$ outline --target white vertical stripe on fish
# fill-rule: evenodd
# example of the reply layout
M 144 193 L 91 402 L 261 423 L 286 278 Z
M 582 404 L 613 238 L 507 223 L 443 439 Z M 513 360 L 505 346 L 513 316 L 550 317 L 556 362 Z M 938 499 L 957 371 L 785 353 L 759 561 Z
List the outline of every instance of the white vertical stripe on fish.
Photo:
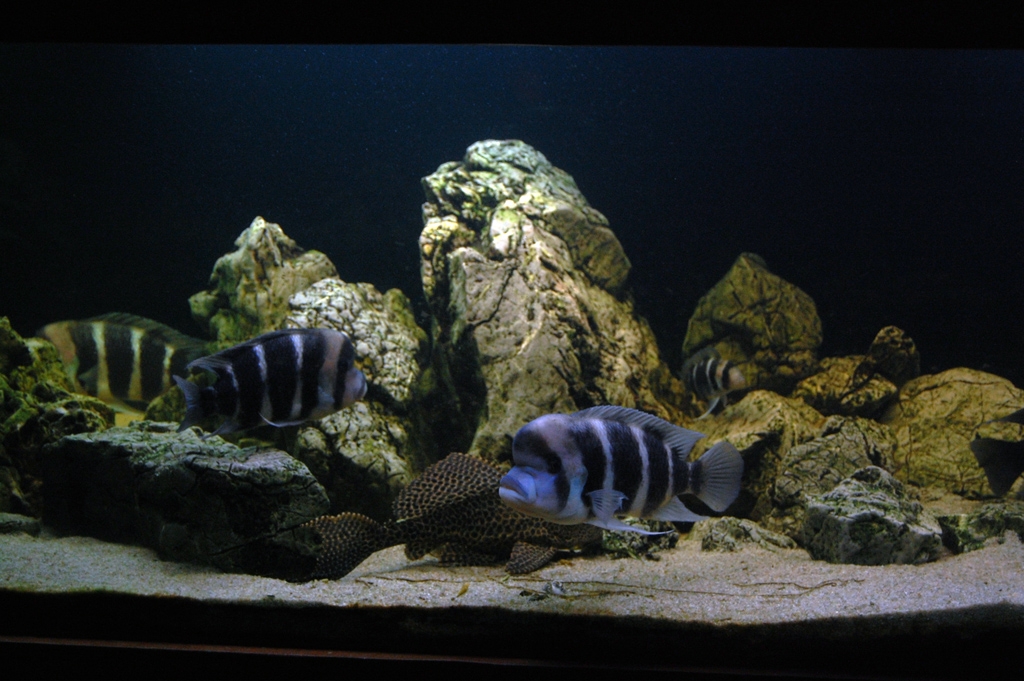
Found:
M 97 323 L 91 323 L 90 325 L 97 354 L 96 381 L 96 395 L 99 399 L 110 402 L 114 401 L 114 397 L 109 386 L 109 374 L 107 360 L 107 351 L 105 333 L 105 325 Z
M 630 500 L 629 513 L 636 515 L 641 514 L 647 499 L 650 483 L 650 474 L 651 474 L 647 449 L 644 440 L 642 431 L 638 428 L 634 426 L 629 426 L 628 431 L 637 443 L 639 453 L 641 461 L 641 479 L 640 484 L 634 498 Z
M 253 350 L 256 357 L 259 369 L 261 382 L 261 386 L 263 394 L 260 409 L 260 414 L 265 419 L 272 422 L 274 419 L 273 409 L 268 388 L 268 372 L 266 359 L 263 347 L 259 345 L 254 345 Z
M 128 396 L 132 399 L 142 399 L 143 391 L 142 389 L 141 344 L 142 339 L 146 332 L 143 329 L 131 328 L 132 369 L 128 387 Z
M 296 355 L 296 372 L 297 380 L 291 408 L 288 418 L 290 420 L 296 420 L 302 417 L 303 370 L 303 340 L 306 336 L 293 335 L 290 339 Z
M 170 345 L 164 345 L 164 357 L 162 365 L 163 369 L 162 380 L 162 384 L 165 390 L 172 384 L 171 375 L 171 363 L 176 349 Z

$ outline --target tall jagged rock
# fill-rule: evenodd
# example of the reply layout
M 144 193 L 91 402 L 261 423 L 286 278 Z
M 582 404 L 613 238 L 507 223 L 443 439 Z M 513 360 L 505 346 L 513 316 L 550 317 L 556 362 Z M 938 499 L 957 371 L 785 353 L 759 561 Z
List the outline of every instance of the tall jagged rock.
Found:
M 284 233 L 280 225 L 267 222 L 259 215 L 235 242 L 237 250 L 218 259 L 210 279 L 210 288 L 193 295 L 189 301 L 194 319 L 225 347 L 247 340 L 262 333 L 282 328 L 290 297 L 321 279 L 339 275 L 326 255 L 315 250 L 305 251 Z
M 817 351 L 822 341 L 822 326 L 813 299 L 802 290 L 769 271 L 763 259 L 755 254 L 745 253 L 739 256 L 725 277 L 701 298 L 689 322 L 682 349 L 684 356 L 689 356 L 707 346 L 713 345 L 723 357 L 737 364 L 744 375 L 748 388 L 761 388 L 787 394 L 800 380 L 818 371 Z
M 433 382 L 457 414 L 455 426 L 437 434 L 455 449 L 464 449 L 492 460 L 508 458 L 512 435 L 529 420 L 550 412 L 571 412 L 600 403 L 644 409 L 678 423 L 682 417 L 681 386 L 659 357 L 656 341 L 647 323 L 636 315 L 624 288 L 630 263 L 603 216 L 589 205 L 568 174 L 552 166 L 542 154 L 523 142 L 487 140 L 470 146 L 463 161 L 447 163 L 422 181 L 428 198 L 422 210 L 425 225 L 420 238 L 422 282 L 434 317 Z

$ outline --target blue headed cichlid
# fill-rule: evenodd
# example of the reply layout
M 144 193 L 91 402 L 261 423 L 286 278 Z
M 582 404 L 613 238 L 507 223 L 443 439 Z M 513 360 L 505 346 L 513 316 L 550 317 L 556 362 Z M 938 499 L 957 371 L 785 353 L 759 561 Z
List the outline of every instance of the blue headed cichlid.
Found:
M 365 376 L 354 364 L 355 352 L 348 334 L 328 329 L 313 328 L 274 331 L 214 354 L 194 360 L 186 368 L 191 371 L 211 371 L 217 378 L 212 386 L 202 388 L 179 377 L 174 377 L 186 399 L 186 416 L 179 428 L 179 432 L 207 418 L 218 414 L 228 418 L 213 434 L 220 434 L 267 424 L 280 427 L 322 418 L 363 398 L 367 388 Z
M 722 359 L 716 349 L 711 345 L 700 350 L 685 361 L 681 373 L 686 386 L 700 398 L 709 402 L 708 410 L 699 418 L 704 418 L 711 414 L 720 404 L 724 407 L 728 402 L 728 393 L 746 387 L 746 381 L 740 369 L 730 361 Z
M 183 371 L 187 364 L 206 353 L 204 341 L 187 336 L 156 321 L 125 313 L 111 313 L 81 321 L 64 321 L 48 324 L 37 332 L 37 336 L 47 339 L 55 345 L 75 390 L 99 398 L 119 411 L 130 413 L 142 413 L 150 401 L 170 388 L 172 375 Z
M 540 417 L 518 430 L 513 442 L 513 468 L 501 479 L 499 495 L 506 504 L 527 515 L 562 524 L 588 523 L 604 529 L 648 533 L 627 525 L 614 516 L 622 515 L 676 522 L 691 522 L 706 519 L 685 507 L 677 495 L 691 492 L 715 511 L 724 511 L 739 495 L 744 460 L 734 446 L 722 440 L 695 462 L 688 462 L 688 453 L 703 434 L 671 424 L 650 414 L 622 407 L 603 406 L 587 409 L 571 415 L 555 414 Z

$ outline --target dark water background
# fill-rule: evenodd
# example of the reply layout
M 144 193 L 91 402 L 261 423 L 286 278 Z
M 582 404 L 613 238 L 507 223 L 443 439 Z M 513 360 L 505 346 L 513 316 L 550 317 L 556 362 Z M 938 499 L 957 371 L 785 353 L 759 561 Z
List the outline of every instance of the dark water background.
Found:
M 1003 375 L 1024 387 L 1021 242 L 1024 208 L 1024 53 L 1011 51 L 725 48 L 40 46 L 0 45 L 0 313 L 27 335 L 46 322 L 116 311 L 141 313 L 198 336 L 186 299 L 205 287 L 213 265 L 257 214 L 277 223 L 302 246 L 326 252 L 346 280 L 402 289 L 425 314 L 417 266 L 422 176 L 463 155 L 468 144 L 486 138 L 523 138 L 572 175 L 591 204 L 606 215 L 634 265 L 631 281 L 639 312 L 651 321 L 666 361 L 678 369 L 686 323 L 698 299 L 744 250 L 762 254 L 773 271 L 804 289 L 816 301 L 825 329 L 824 355 L 863 352 L 882 325 L 898 324 L 916 340 L 926 372 L 964 365 Z

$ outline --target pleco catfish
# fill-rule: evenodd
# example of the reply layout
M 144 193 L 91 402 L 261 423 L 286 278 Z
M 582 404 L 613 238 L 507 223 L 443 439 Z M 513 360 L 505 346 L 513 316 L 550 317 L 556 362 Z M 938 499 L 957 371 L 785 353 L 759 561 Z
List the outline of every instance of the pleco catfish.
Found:
M 588 523 L 605 529 L 656 534 L 634 528 L 615 518 L 616 514 L 667 521 L 690 522 L 706 519 L 688 509 L 676 495 L 692 493 L 715 511 L 723 511 L 738 497 L 744 462 L 735 447 L 726 441 L 718 442 L 697 461 L 687 462 L 688 453 L 703 434 L 674 425 L 655 416 L 632 409 L 602 405 L 568 415 L 554 414 L 540 417 L 518 430 L 513 442 L 513 468 L 500 480 L 500 499 L 522 513 L 556 523 L 569 524 Z
M 600 543 L 602 534 L 599 529 L 587 526 L 570 527 L 546 522 L 517 513 L 501 503 L 497 495 L 501 471 L 481 460 L 464 454 L 454 453 L 428 468 L 399 494 L 394 504 L 394 519 L 382 524 L 355 512 L 321 517 L 306 524 L 319 532 L 322 542 L 312 578 L 337 579 L 347 574 L 374 552 L 403 543 L 407 558 L 418 559 L 428 552 L 437 553 L 442 565 L 480 565 L 506 560 L 506 571 L 512 574 L 522 574 L 544 567 L 556 554 L 558 549 L 570 549 Z
M 228 418 L 213 434 L 226 433 L 265 424 L 276 426 L 294 425 L 326 416 L 361 399 L 366 393 L 366 378 L 354 364 L 354 347 L 346 333 L 317 328 L 274 331 L 209 356 L 199 358 L 187 365 L 188 371 L 208 370 L 217 376 L 213 386 L 202 388 L 179 377 L 174 377 L 186 399 L 186 416 L 179 428 L 179 432 L 208 417 L 219 414 Z
M 182 372 L 188 363 L 206 353 L 204 341 L 187 336 L 167 326 L 153 320 L 125 313 L 110 313 L 81 321 L 62 321 L 49 324 L 38 331 L 37 335 L 50 341 L 55 345 L 76 390 L 97 397 L 120 411 L 132 413 L 145 411 L 147 403 L 170 388 L 172 374 Z
M 704 418 L 713 413 L 719 405 L 727 406 L 729 393 L 746 387 L 746 381 L 740 369 L 731 362 L 722 358 L 713 346 L 708 346 L 688 358 L 683 364 L 682 377 L 688 388 L 701 398 L 709 402 L 708 410 L 699 418 Z

